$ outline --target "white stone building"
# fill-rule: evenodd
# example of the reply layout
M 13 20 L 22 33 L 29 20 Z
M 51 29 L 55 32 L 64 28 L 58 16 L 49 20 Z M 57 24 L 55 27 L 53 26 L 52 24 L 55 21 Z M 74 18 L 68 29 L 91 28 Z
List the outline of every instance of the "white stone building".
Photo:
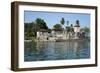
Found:
M 67 32 L 67 30 L 66 29 L 60 30 L 54 30 L 52 29 L 51 33 L 39 31 L 37 33 L 37 40 L 42 41 L 51 41 L 62 40 L 75 39 L 79 39 L 80 37 L 81 32 L 80 31 L 80 25 L 78 20 L 77 20 L 75 25 L 73 26 L 75 27 L 71 27 L 74 29 L 74 32 Z

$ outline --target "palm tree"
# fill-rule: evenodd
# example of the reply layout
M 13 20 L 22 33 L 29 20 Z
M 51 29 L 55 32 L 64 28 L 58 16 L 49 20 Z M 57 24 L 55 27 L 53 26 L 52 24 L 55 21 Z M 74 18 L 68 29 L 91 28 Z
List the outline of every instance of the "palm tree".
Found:
M 69 21 L 67 21 L 67 27 L 69 25 Z
M 60 22 L 62 26 L 63 24 L 64 26 L 65 20 L 63 17 Z
M 69 39 L 70 39 L 73 32 L 74 32 L 73 25 L 72 23 L 69 27 L 69 21 L 67 21 L 67 29 L 66 27 L 67 31 L 67 35 Z
M 67 21 L 67 25 L 66 30 L 67 28 L 67 33 L 69 33 L 70 32 L 69 21 Z
M 71 24 L 70 28 L 70 32 L 74 32 L 73 24 Z
M 70 32 L 69 21 L 65 22 L 67 23 L 66 30 L 67 32 L 67 36 L 70 40 Z

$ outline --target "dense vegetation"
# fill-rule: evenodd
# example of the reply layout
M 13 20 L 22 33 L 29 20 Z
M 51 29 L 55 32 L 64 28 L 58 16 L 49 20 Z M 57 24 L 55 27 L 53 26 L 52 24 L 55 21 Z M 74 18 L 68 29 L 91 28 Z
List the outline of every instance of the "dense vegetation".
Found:
M 37 31 L 42 31 L 51 32 L 52 29 L 59 30 L 63 29 L 63 25 L 68 25 L 66 27 L 67 32 L 74 32 L 73 24 L 70 24 L 69 26 L 69 21 L 65 21 L 65 20 L 63 17 L 59 22 L 59 23 L 53 25 L 53 27 L 51 30 L 47 25 L 47 24 L 43 19 L 39 18 L 38 18 L 34 21 L 29 23 L 25 23 L 24 26 L 25 27 L 24 31 L 25 39 L 35 39 Z M 85 31 L 86 34 L 89 34 L 90 30 L 88 27 L 83 27 L 85 28 L 81 28 L 81 31 Z M 79 24 L 79 20 L 78 20 L 75 22 Z M 67 24 L 65 24 L 65 23 L 66 23 Z

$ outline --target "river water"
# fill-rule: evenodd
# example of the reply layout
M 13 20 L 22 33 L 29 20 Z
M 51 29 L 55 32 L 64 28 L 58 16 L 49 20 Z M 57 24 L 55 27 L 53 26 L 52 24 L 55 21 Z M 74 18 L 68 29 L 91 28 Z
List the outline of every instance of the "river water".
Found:
M 71 41 L 57 42 L 50 41 L 44 42 L 24 42 L 24 61 L 40 61 L 55 60 L 62 60 L 77 59 L 85 59 L 90 58 L 90 41 L 86 40 L 81 40 L 79 41 Z

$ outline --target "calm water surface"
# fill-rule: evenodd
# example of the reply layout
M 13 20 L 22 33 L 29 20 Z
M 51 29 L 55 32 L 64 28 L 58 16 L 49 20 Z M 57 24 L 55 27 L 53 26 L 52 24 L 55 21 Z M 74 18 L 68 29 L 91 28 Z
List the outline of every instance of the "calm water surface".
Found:
M 24 61 L 37 61 L 52 60 L 62 60 L 77 59 L 85 59 L 90 58 L 90 41 L 86 40 L 83 40 L 79 41 L 74 41 L 60 42 L 49 42 L 51 41 L 47 42 L 24 42 L 25 47 L 24 48 Z

